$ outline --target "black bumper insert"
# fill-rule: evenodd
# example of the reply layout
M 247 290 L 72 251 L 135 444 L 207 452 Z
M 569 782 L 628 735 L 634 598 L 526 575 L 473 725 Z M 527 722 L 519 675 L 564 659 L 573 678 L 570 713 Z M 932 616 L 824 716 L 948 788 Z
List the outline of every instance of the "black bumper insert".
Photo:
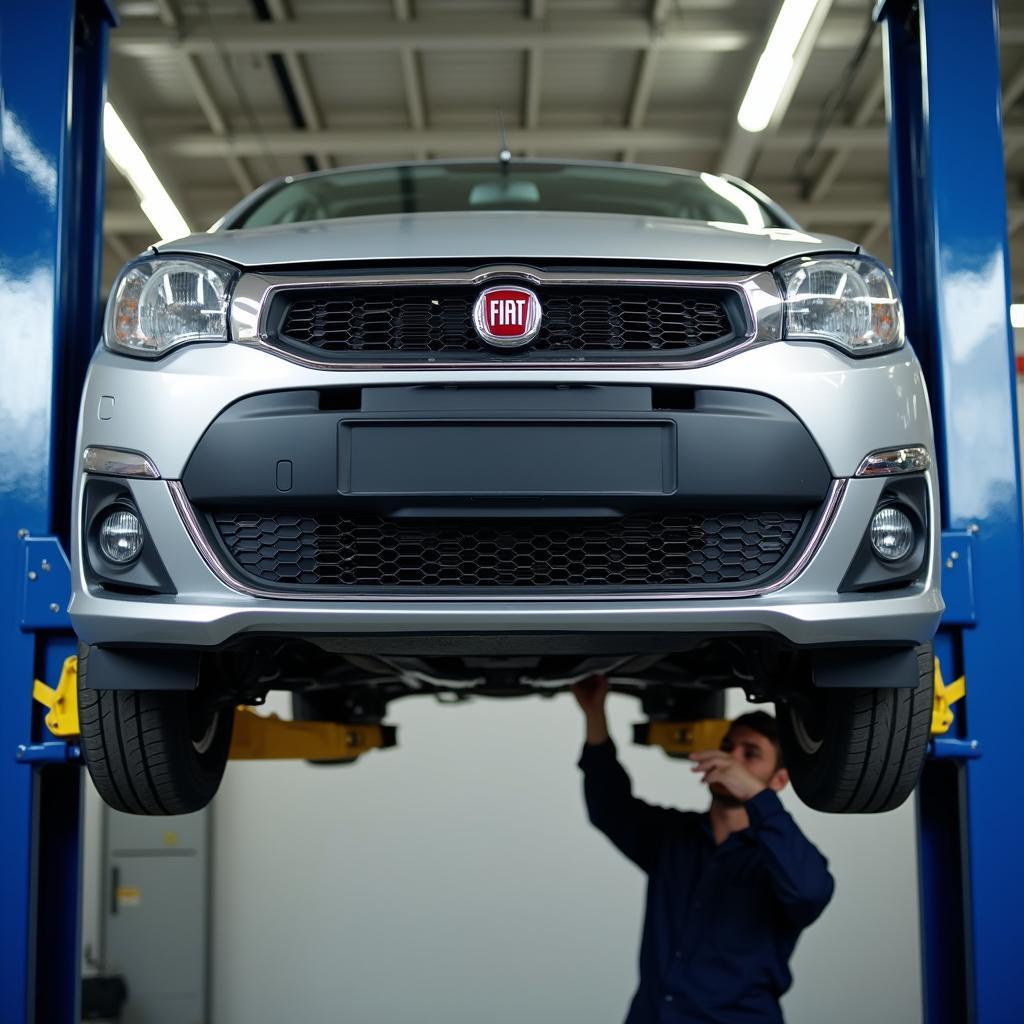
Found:
M 605 520 L 594 518 L 396 518 L 342 515 L 334 512 L 276 513 L 219 510 L 208 517 L 227 559 L 239 575 L 280 590 L 407 587 L 464 588 L 648 588 L 733 589 L 777 580 L 796 551 L 810 515 L 797 510 L 762 512 L 708 512 L 659 516 L 635 515 Z

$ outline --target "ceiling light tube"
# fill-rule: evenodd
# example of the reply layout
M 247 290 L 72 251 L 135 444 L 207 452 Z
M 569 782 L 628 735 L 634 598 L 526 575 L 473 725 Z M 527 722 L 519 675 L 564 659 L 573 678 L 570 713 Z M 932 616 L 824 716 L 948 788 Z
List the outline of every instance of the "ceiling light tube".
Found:
M 104 141 L 107 155 L 132 186 L 138 197 L 142 211 L 149 220 L 161 239 L 173 239 L 182 237 L 191 233 L 190 229 L 139 147 L 111 104 L 106 102 L 104 112 Z
M 752 133 L 763 131 L 770 122 L 792 73 L 795 61 L 795 54 L 820 0 L 783 0 L 778 16 L 756 66 L 746 93 L 738 111 L 737 120 L 741 128 Z
M 1010 305 L 1010 317 L 1012 328 L 1024 328 L 1024 304 L 1015 303 Z

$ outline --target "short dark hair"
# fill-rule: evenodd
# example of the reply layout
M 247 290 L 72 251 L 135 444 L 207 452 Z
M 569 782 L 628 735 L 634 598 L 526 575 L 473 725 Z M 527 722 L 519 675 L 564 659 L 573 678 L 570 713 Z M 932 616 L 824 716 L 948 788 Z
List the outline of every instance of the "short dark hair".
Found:
M 731 722 L 729 731 L 738 726 L 744 726 L 761 735 L 770 741 L 776 751 L 776 771 L 785 767 L 779 736 L 777 721 L 773 716 L 761 709 L 743 714 Z

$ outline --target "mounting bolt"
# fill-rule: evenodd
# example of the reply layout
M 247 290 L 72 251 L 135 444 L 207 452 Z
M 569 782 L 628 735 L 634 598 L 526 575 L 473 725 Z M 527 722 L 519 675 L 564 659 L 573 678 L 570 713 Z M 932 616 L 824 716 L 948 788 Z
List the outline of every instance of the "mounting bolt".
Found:
M 969 534 L 976 535 L 980 532 L 980 526 L 976 523 L 972 523 L 967 527 L 967 531 Z
M 61 606 L 54 602 L 49 605 L 49 610 L 53 613 L 59 613 L 61 610 Z
M 954 561 L 958 560 L 960 556 L 958 551 L 954 550 L 949 555 L 950 559 Z
M 40 565 L 41 571 L 46 572 L 51 572 L 51 565 L 47 559 L 43 559 Z
M 947 559 L 945 563 L 945 568 L 949 569 L 953 568 L 955 563 L 951 559 Z
M 34 581 L 38 578 L 38 574 L 34 571 L 30 570 L 27 575 L 30 581 Z
M 17 539 L 23 539 L 29 537 L 29 529 L 22 528 L 17 531 Z

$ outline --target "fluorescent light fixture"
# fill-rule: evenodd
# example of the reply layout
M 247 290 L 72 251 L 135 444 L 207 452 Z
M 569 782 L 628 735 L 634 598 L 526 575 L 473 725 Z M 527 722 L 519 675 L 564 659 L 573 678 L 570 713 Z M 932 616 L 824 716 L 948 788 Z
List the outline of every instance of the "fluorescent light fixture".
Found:
M 180 238 L 192 232 L 153 170 L 146 157 L 125 126 L 111 104 L 106 102 L 104 112 L 104 141 L 107 155 L 132 186 L 138 197 L 142 211 L 151 223 L 161 239 Z
M 737 208 L 743 217 L 747 225 L 753 228 L 765 228 L 765 221 L 762 211 L 757 201 L 750 195 L 724 178 L 703 171 L 700 176 L 705 185 Z
M 796 50 L 820 0 L 783 0 L 779 13 L 757 65 L 737 115 L 737 120 L 741 128 L 752 133 L 763 131 L 769 124 L 793 70 Z
M 1010 304 L 1010 317 L 1012 328 L 1024 328 L 1024 304 Z

